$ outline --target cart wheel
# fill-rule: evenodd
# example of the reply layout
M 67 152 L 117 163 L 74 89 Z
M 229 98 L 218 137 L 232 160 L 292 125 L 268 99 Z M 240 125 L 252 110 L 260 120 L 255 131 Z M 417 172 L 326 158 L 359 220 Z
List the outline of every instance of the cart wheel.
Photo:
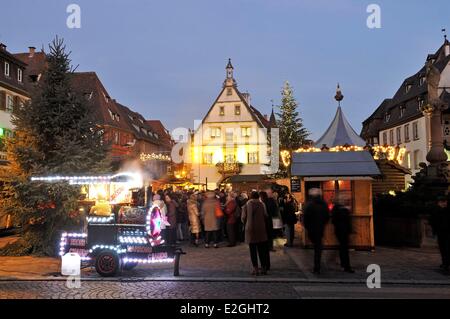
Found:
M 124 263 L 122 266 L 122 269 L 128 271 L 134 269 L 138 264 L 139 263 L 126 262 L 128 263 Z
M 120 268 L 120 260 L 116 253 L 109 251 L 103 251 L 98 254 L 98 255 L 95 262 L 95 266 L 97 273 L 104 277 L 110 277 L 115 276 L 118 272 Z

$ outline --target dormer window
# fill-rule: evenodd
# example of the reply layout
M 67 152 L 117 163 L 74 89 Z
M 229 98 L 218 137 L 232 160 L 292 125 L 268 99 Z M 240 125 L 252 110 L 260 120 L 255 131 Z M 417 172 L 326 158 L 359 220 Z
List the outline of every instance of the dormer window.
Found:
M 411 84 L 407 84 L 406 87 L 406 93 L 407 93 L 411 90 L 412 86 Z
M 419 83 L 421 87 L 426 81 L 426 77 L 425 76 L 421 76 L 419 80 Z
M 109 109 L 108 109 L 111 119 L 114 120 L 114 113 Z
M 103 94 L 103 95 L 106 102 L 109 103 L 109 96 L 106 95 L 104 91 Z
M 224 116 L 225 114 L 224 106 L 220 106 L 219 112 L 220 116 Z
M 8 62 L 4 62 L 4 72 L 5 76 L 9 77 L 10 75 L 10 64 Z
M 18 82 L 22 83 L 23 79 L 23 70 L 19 68 L 18 67 L 18 72 L 17 76 Z
M 419 98 L 418 101 L 418 110 L 420 110 L 424 107 L 425 103 L 425 99 L 423 98 Z
M 231 88 L 227 88 L 227 95 L 230 96 L 232 95 L 232 89 Z
M 405 113 L 406 109 L 406 107 L 404 106 L 400 106 L 400 117 L 403 117 Z
M 389 122 L 391 114 L 388 112 L 386 112 L 385 117 L 385 121 L 386 123 Z

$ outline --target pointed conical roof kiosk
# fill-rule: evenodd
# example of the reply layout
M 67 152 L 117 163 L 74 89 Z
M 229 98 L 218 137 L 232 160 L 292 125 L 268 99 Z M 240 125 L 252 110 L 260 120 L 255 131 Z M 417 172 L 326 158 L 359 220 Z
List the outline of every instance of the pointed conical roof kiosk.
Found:
M 352 213 L 351 219 L 355 233 L 351 235 L 350 246 L 357 249 L 374 249 L 374 243 L 372 197 L 372 178 L 381 174 L 371 154 L 364 149 L 365 143 L 354 130 L 345 117 L 340 104 L 343 99 L 339 84 L 335 99 L 339 102 L 336 114 L 328 129 L 316 142 L 313 147 L 302 149 L 293 154 L 291 169 L 291 177 L 296 180 L 296 185 L 301 184 L 300 191 L 294 195 L 303 203 L 307 202 L 309 189 L 320 188 L 324 199 L 331 210 L 337 198 L 345 206 L 349 208 Z M 324 246 L 331 248 L 339 246 L 331 224 L 326 227 L 324 238 Z M 303 245 L 307 247 L 311 246 L 306 230 L 303 230 L 301 240 Z

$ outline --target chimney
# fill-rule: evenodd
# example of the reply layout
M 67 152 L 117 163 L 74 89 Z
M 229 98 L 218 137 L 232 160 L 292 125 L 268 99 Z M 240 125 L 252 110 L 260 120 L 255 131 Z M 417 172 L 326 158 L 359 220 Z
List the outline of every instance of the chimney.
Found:
M 6 51 L 6 47 L 8 46 L 4 45 L 6 44 L 0 43 L 0 50 L 2 50 Z
M 30 46 L 29 49 L 29 56 L 30 58 L 34 57 L 35 52 L 36 48 L 32 46 Z

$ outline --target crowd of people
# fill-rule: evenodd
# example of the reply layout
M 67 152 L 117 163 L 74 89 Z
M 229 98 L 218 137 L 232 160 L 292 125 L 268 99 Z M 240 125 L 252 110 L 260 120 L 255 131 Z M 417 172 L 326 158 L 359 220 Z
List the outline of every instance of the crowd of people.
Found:
M 240 243 L 246 243 L 249 247 L 253 275 L 264 275 L 271 269 L 270 252 L 274 250 L 273 244 L 275 238 L 284 236 L 286 240 L 285 247 L 292 247 L 294 243 L 294 233 L 295 225 L 299 220 L 297 213 L 299 207 L 295 197 L 288 193 L 280 194 L 270 188 L 264 191 L 240 192 L 219 190 L 211 191 L 159 191 L 153 195 L 153 203 L 160 208 L 163 221 L 161 227 L 164 239 L 170 244 L 176 244 L 186 240 L 198 248 L 202 241 L 205 248 L 219 248 L 219 244 L 226 241 L 228 247 L 233 247 Z M 302 222 L 314 247 L 314 273 L 319 274 L 321 270 L 321 258 L 323 247 L 322 243 L 326 226 L 331 220 L 339 245 L 340 264 L 345 272 L 354 273 L 349 259 L 349 238 L 352 232 L 351 212 L 345 205 L 346 199 L 344 194 L 337 194 L 331 209 L 324 200 L 320 189 L 309 189 L 308 199 L 302 208 Z M 430 222 L 434 232 L 437 236 L 442 258 L 442 268 L 448 271 L 450 266 L 450 216 L 447 198 L 441 196 L 437 201 L 436 209 L 432 212 Z
M 273 244 L 274 238 L 283 236 L 283 229 L 287 239 L 285 246 L 292 247 L 294 240 L 294 227 L 298 220 L 296 213 L 298 209 L 298 205 L 294 197 L 290 194 L 281 194 L 269 188 L 265 191 L 239 192 L 219 190 L 211 191 L 183 191 L 161 190 L 153 195 L 153 204 L 160 208 L 162 217 L 161 229 L 164 238 L 168 244 L 176 244 L 184 241 L 188 241 L 198 248 L 202 240 L 205 248 L 219 248 L 220 243 L 226 241 L 228 247 L 233 247 L 240 243 L 245 243 L 249 245 L 250 255 L 253 267 L 252 275 L 266 274 L 270 269 L 270 251 L 274 251 Z

